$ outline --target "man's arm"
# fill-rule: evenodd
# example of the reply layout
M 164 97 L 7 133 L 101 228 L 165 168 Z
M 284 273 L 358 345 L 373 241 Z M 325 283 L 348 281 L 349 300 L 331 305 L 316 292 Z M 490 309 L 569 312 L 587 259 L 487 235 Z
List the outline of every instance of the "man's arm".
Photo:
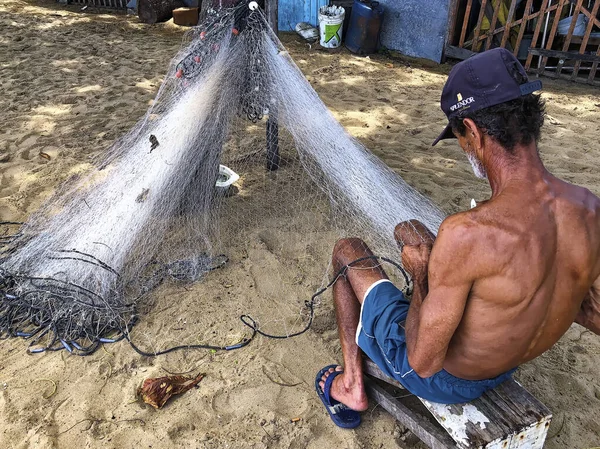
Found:
M 455 216 L 445 220 L 441 227 L 429 257 L 427 245 L 408 245 L 403 248 L 403 263 L 413 277 L 414 291 L 405 326 L 409 364 L 420 377 L 429 377 L 442 369 L 449 344 L 462 318 L 470 290 L 474 281 L 473 268 L 477 263 L 477 257 L 472 248 L 473 236 L 464 218 Z
M 575 319 L 575 322 L 587 328 L 596 334 L 600 335 L 600 276 L 594 283 L 583 301 L 578 314 Z

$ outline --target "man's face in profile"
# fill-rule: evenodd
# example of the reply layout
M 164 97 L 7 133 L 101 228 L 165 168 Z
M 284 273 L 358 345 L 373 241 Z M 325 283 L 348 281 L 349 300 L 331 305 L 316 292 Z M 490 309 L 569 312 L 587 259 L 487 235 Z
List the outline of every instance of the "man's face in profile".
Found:
M 487 173 L 485 168 L 480 160 L 477 156 L 473 146 L 467 137 L 468 135 L 468 131 L 465 136 L 461 136 L 459 132 L 453 131 L 454 134 L 457 139 L 459 144 L 465 153 L 468 159 L 471 164 L 473 171 L 476 177 L 482 179 L 487 179 Z

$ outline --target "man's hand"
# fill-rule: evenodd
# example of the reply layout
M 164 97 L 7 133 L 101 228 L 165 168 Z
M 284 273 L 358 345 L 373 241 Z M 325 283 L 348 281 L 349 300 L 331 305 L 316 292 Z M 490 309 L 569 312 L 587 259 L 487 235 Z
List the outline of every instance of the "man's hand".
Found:
M 427 279 L 427 275 L 428 265 L 432 247 L 435 240 L 435 236 L 427 227 L 417 220 L 410 220 L 401 223 L 396 226 L 394 233 L 397 243 L 402 249 L 402 265 L 411 276 L 414 282 L 421 282 Z
M 423 243 L 416 245 L 403 245 L 401 256 L 402 260 L 402 265 L 406 271 L 410 274 L 414 282 L 422 282 L 427 278 L 428 266 L 432 247 L 432 243 Z

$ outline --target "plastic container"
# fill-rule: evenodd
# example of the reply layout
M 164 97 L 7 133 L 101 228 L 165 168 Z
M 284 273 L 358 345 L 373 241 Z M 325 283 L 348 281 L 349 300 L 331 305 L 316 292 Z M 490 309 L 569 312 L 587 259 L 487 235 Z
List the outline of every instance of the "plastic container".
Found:
M 585 15 L 580 13 L 577 18 L 573 33 L 573 36 L 584 36 L 587 26 L 587 21 Z M 563 35 L 567 35 L 573 18 L 573 16 L 569 16 L 559 21 L 558 26 L 558 34 Z
M 343 7 L 331 6 L 324 6 L 319 9 L 320 46 L 327 48 L 337 48 L 341 45 L 342 41 L 343 25 L 344 21 L 345 11 Z
M 217 191 L 224 193 L 229 189 L 232 184 L 236 182 L 240 178 L 238 174 L 228 167 L 223 165 L 219 165 L 219 174 L 217 179 L 216 184 Z
M 303 39 L 310 43 L 316 42 L 320 37 L 319 30 L 306 22 L 299 22 L 295 27 L 296 33 L 300 35 Z
M 379 43 L 379 39 L 384 13 L 384 8 L 377 1 L 363 0 L 354 0 L 348 30 L 345 37 L 346 43 L 346 47 L 353 52 L 362 55 L 373 53 L 377 50 Z
M 522 60 L 526 60 L 528 56 L 531 45 L 533 39 L 533 35 L 529 35 L 525 34 L 522 39 L 518 52 L 517 57 L 517 59 Z

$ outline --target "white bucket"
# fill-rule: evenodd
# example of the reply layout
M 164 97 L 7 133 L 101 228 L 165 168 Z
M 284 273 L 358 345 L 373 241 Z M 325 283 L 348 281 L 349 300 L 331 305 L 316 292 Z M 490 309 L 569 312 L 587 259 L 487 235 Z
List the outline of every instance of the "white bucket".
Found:
M 342 42 L 342 35 L 345 12 L 344 8 L 339 6 L 322 6 L 319 10 L 319 12 L 320 45 L 326 48 L 338 48 Z
M 216 182 L 216 186 L 218 190 L 222 191 L 226 191 L 229 187 L 239 179 L 239 175 L 229 168 L 223 165 L 219 165 L 219 173 L 218 178 Z

